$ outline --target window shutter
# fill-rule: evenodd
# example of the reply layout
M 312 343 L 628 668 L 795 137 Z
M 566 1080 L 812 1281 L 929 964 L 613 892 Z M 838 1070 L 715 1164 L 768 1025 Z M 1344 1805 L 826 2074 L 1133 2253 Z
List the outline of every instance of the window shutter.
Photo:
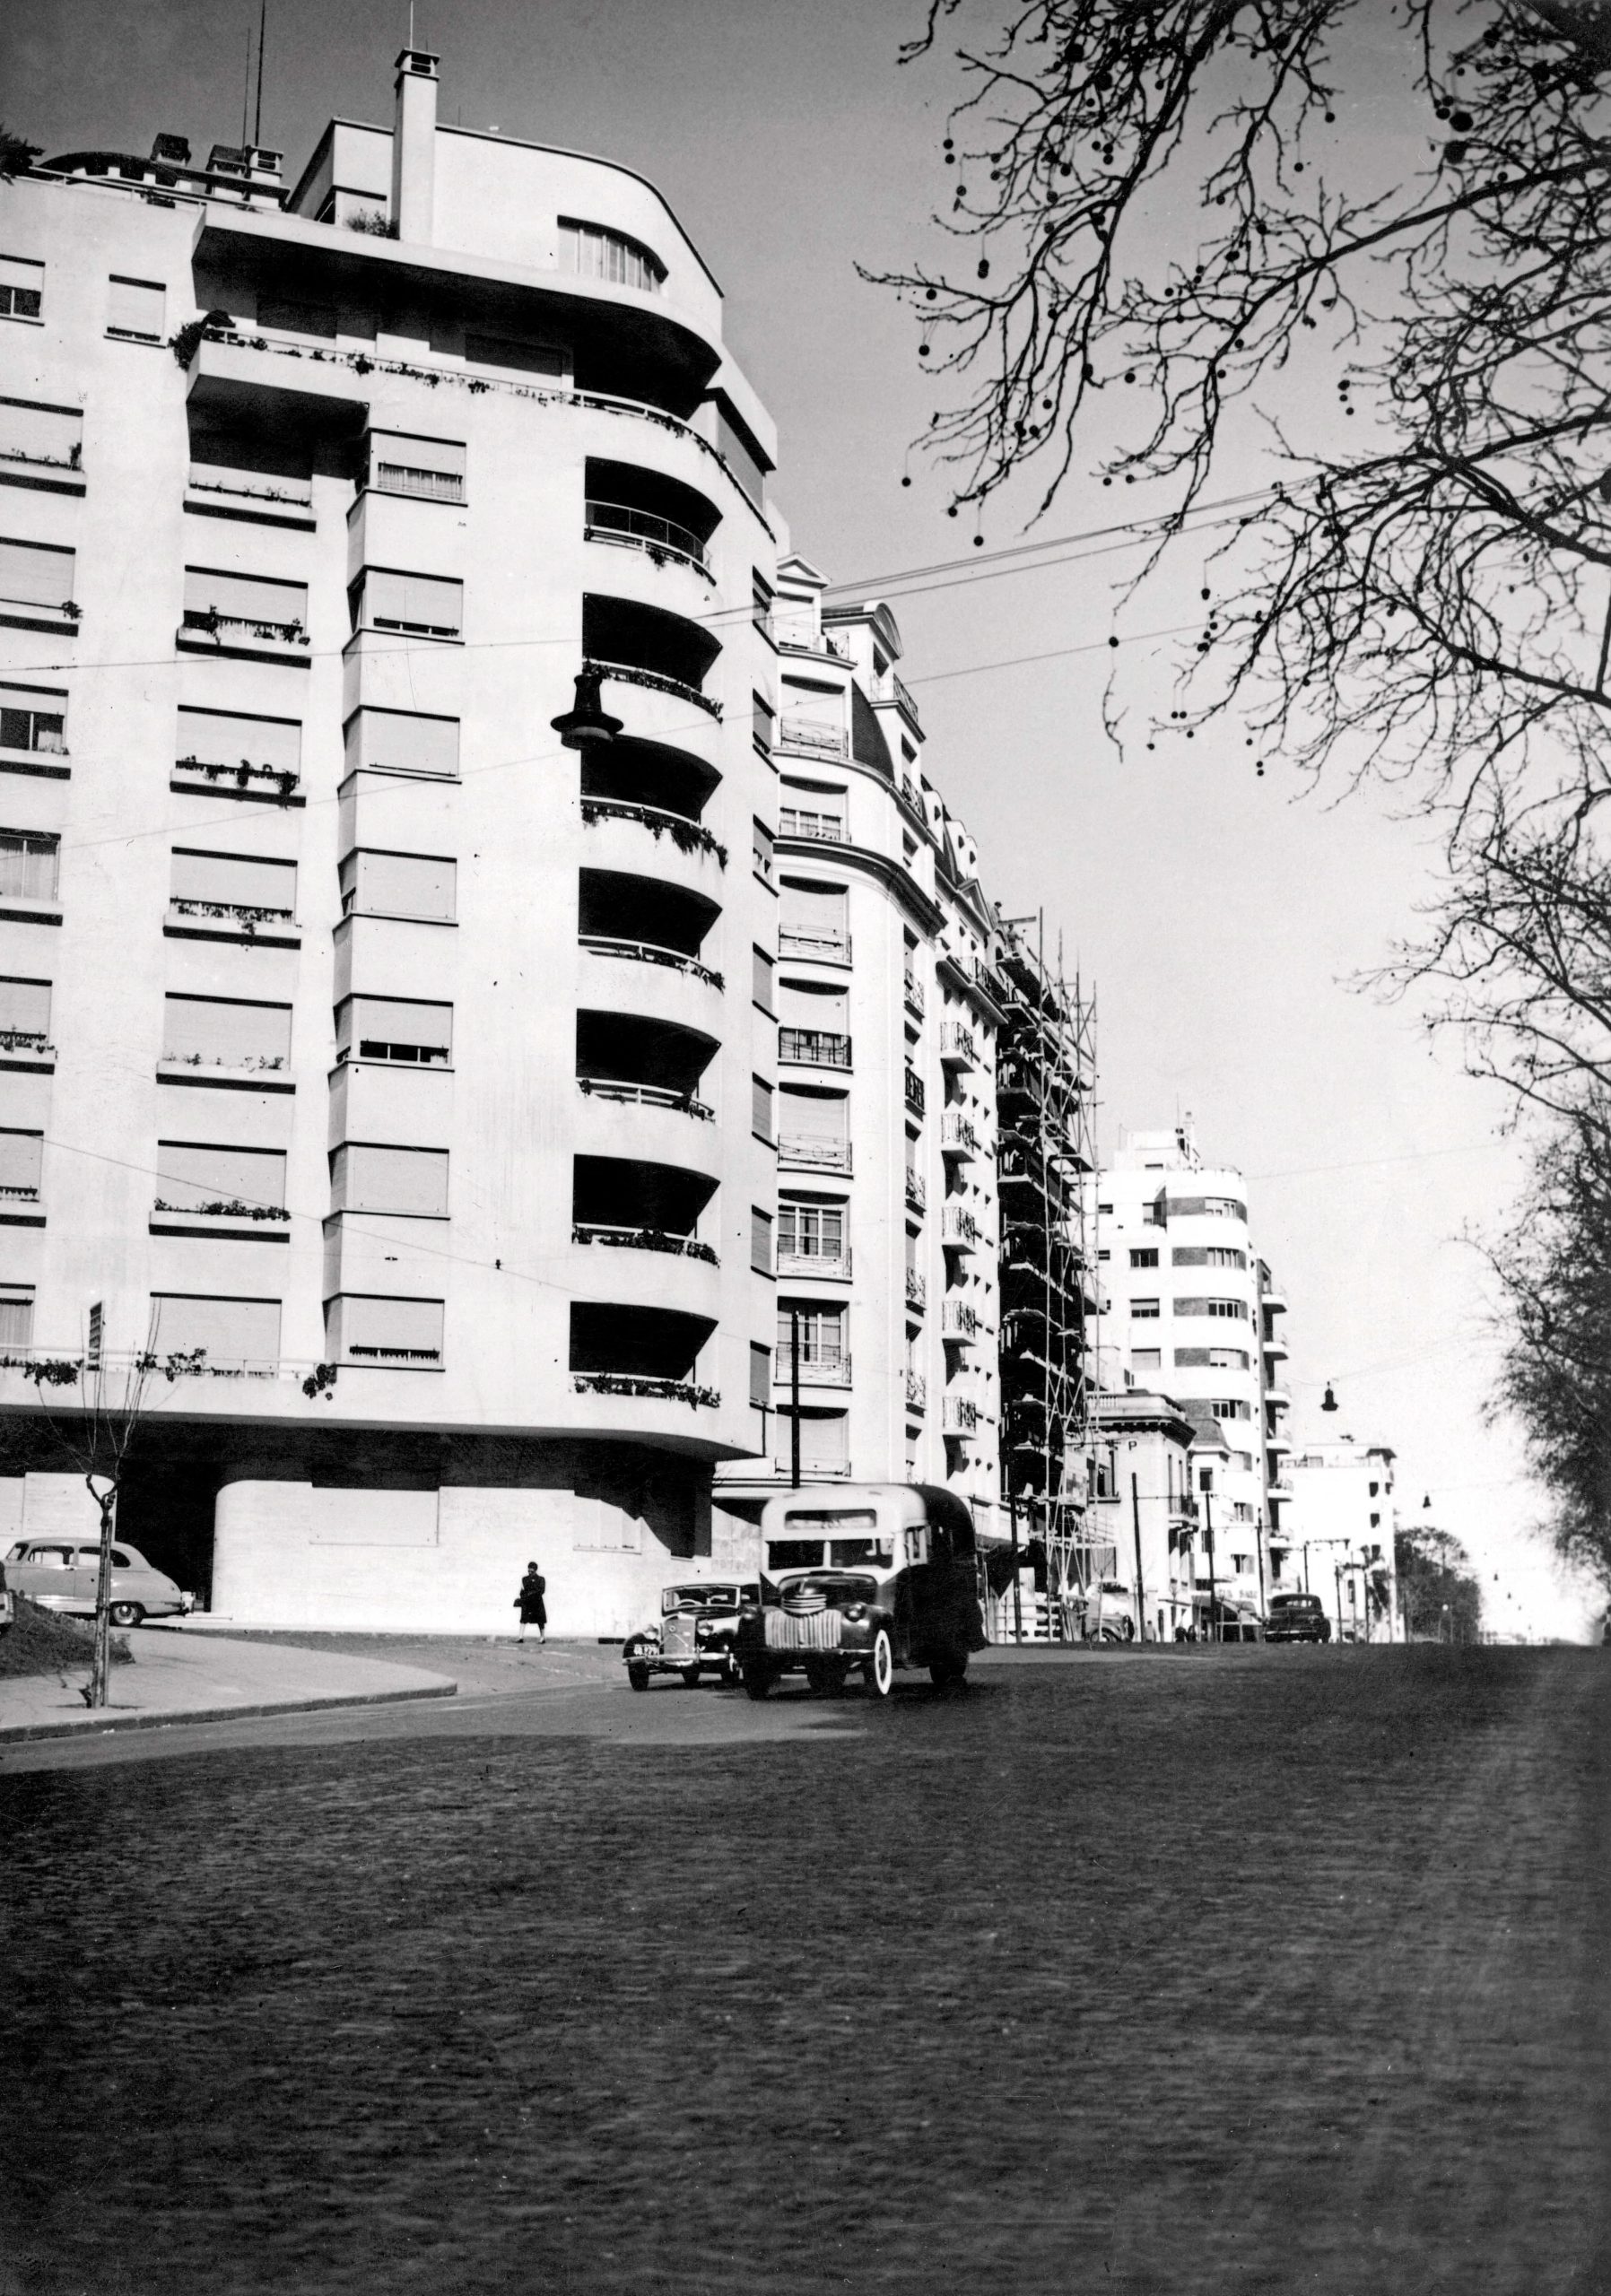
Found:
M 752 1222 L 751 1265 L 754 1273 L 771 1274 L 773 1265 L 772 1254 L 773 1222 L 770 1214 L 757 1207 L 752 1207 Z
M 180 706 L 179 709 L 176 755 L 179 761 L 234 766 L 245 761 L 283 771 L 300 771 L 300 722 Z
M 501 367 L 517 371 L 563 378 L 567 363 L 562 351 L 552 346 L 466 332 L 465 355 L 467 364 Z
M 368 569 L 363 575 L 362 619 L 370 626 L 457 637 L 462 626 L 462 582 L 395 570 Z
M 286 1159 L 284 1152 L 257 1150 L 229 1145 L 158 1141 L 158 1196 L 176 1209 L 193 1209 L 216 1202 L 283 1208 L 285 1198 Z
M 398 1214 L 446 1215 L 448 1206 L 448 1156 L 445 1151 L 349 1143 L 335 1151 L 332 1198 L 337 1210 Z
M 462 499 L 467 452 L 464 443 L 388 431 L 373 431 L 370 438 L 371 472 L 431 475 L 457 481 L 457 487 L 449 499 Z
M 109 281 L 108 330 L 112 333 L 160 343 L 163 331 L 165 317 L 165 290 L 161 284 L 114 275 Z
M 40 1132 L 0 1128 L 0 1196 L 37 1196 L 40 1182 L 43 1135 Z
M 440 1361 L 442 1351 L 443 1301 L 342 1294 L 337 1302 L 342 1352 L 358 1359 Z
M 457 778 L 458 772 L 459 720 L 367 707 L 359 709 L 346 729 L 346 761 L 349 770 L 365 767 L 378 770 Z
M 279 1356 L 281 1306 L 279 1300 L 159 1293 L 152 1295 L 156 1333 L 153 1351 L 161 1356 L 204 1351 L 211 1366 L 248 1364 L 266 1370 L 276 1364 Z
M 779 1116 L 780 1130 L 784 1136 L 802 1136 L 842 1141 L 849 1137 L 849 1096 L 803 1092 L 786 1086 L 781 1089 Z
M 779 925 L 785 932 L 817 935 L 835 940 L 843 938 L 847 918 L 847 897 L 846 889 L 785 880 L 779 889 Z
M 338 1047 L 343 1054 L 358 1057 L 446 1065 L 451 1063 L 453 1007 L 448 1004 L 354 996 L 344 1000 L 337 1017 Z
M 770 1406 L 771 1400 L 771 1351 L 762 1344 L 750 1343 L 749 1400 L 752 1406 L 764 1408 Z
M 277 1069 L 289 1065 L 292 1008 L 288 1005 L 170 995 L 165 999 L 163 1058 L 199 1066 Z
M 773 1088 L 761 1078 L 752 1078 L 752 1131 L 769 1141 L 772 1138 Z
M 295 914 L 296 864 L 253 857 L 175 848 L 172 857 L 170 897 L 175 900 L 193 900 L 232 907 L 263 909 L 287 916 Z
M 74 589 L 75 557 L 74 550 L 0 538 L 0 600 L 56 608 L 73 600 Z
M 228 619 L 267 625 L 307 625 L 307 585 L 192 567 L 186 569 L 184 604 L 187 616 L 215 613 Z
M 7 1352 L 31 1346 L 34 1305 L 34 1291 L 32 1285 L 0 1284 L 0 1348 Z
M 452 921 L 456 912 L 456 863 L 446 857 L 359 851 L 343 861 L 341 883 L 345 910 L 438 921 Z
M 25 292 L 42 292 L 46 265 L 41 262 L 0 255 L 0 285 Z
M 848 1025 L 848 995 L 843 989 L 815 990 L 785 979 L 779 984 L 778 1019 L 786 1027 L 843 1034 Z
M 753 951 L 753 1000 L 762 1010 L 770 1013 L 773 1011 L 773 989 L 774 970 L 773 960 L 764 952 L 757 948 Z
M 82 414 L 76 410 L 65 410 L 11 399 L 0 399 L 0 452 L 29 460 L 73 467 L 79 462 L 82 444 Z
M 800 1452 L 802 1467 L 819 1471 L 843 1470 L 849 1460 L 848 1417 L 844 1413 L 813 1415 L 800 1414 Z
M 52 989 L 50 982 L 15 978 L 0 978 L 0 1041 L 12 1036 L 48 1039 Z
M 57 898 L 59 864 L 59 839 L 53 834 L 0 830 L 0 893 L 30 900 L 53 900 Z

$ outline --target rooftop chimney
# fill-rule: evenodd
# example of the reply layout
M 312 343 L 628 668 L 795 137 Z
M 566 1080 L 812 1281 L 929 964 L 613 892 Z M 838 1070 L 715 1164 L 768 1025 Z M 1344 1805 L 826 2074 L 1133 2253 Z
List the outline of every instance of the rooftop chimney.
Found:
M 406 47 L 397 58 L 392 162 L 391 222 L 397 239 L 430 245 L 433 235 L 434 168 L 439 58 L 433 52 Z

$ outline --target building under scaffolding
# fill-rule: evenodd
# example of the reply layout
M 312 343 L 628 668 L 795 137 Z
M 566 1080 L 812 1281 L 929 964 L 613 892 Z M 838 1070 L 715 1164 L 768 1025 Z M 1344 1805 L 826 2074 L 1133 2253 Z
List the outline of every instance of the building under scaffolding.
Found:
M 1094 1170 L 1094 1004 L 1046 961 L 1041 919 L 1002 921 L 994 962 L 1004 1018 L 997 1035 L 998 1185 L 1001 1246 L 1000 1454 L 1005 1506 L 1023 1561 L 997 1606 L 997 1633 L 1076 1640 L 1086 1631 L 1087 1597 L 1114 1565 L 1091 1505 L 1096 1273 L 1087 1235 L 1089 1175 Z M 1026 1600 L 1025 1570 L 1043 1600 Z

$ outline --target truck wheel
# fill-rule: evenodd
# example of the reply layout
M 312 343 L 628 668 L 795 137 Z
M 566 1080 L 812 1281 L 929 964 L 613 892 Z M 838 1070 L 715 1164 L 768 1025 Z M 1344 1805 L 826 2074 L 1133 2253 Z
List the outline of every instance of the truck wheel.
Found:
M 649 1684 L 650 1672 L 647 1665 L 637 1664 L 629 1664 L 627 1669 L 628 1683 L 633 1692 L 646 1692 Z
M 143 1621 L 144 1613 L 142 1605 L 135 1602 L 123 1601 L 111 1604 L 109 1608 L 109 1617 L 112 1625 L 120 1629 L 137 1627 Z
M 701 1670 L 698 1664 L 683 1667 L 680 1671 L 682 1683 L 689 1689 L 697 1689 L 701 1679 Z
M 894 1662 L 893 1648 L 887 1628 L 880 1627 L 876 1631 L 870 1656 L 866 1666 L 866 1679 L 871 1694 L 880 1699 L 887 1698 L 893 1690 Z
M 931 1681 L 936 1688 L 942 1691 L 962 1690 L 965 1686 L 968 1665 L 968 1657 L 964 1654 L 932 1662 L 929 1668 Z
M 746 1694 L 752 1700 L 762 1700 L 769 1695 L 774 1678 L 771 1667 L 763 1663 L 745 1665 L 742 1671 L 743 1685 Z
M 743 1671 L 736 1657 L 728 1654 L 720 1680 L 722 1687 L 730 1689 L 739 1687 L 743 1679 Z

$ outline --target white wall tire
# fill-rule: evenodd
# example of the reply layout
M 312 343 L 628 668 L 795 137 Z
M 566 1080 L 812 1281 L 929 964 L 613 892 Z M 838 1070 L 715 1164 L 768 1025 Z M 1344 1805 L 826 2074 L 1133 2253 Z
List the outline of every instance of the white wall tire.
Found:
M 889 1697 L 893 1689 L 894 1672 L 893 1651 L 888 1630 L 881 1626 L 875 1633 L 870 1656 L 866 1663 L 866 1678 L 869 1690 L 874 1696 L 882 1699 Z

